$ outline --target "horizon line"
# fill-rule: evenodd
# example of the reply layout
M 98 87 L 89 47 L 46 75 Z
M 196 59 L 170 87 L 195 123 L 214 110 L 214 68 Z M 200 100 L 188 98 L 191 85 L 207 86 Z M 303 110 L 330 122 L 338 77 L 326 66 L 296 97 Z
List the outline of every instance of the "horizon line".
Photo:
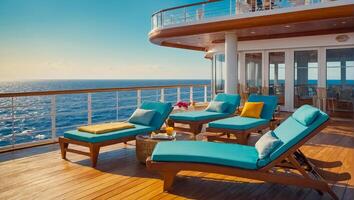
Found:
M 16 81 L 14 82 L 29 81 L 63 81 L 68 80 L 66 81 L 73 80 L 95 80 L 93 81 L 102 80 L 210 80 L 210 78 L 194 78 L 196 79 L 188 78 L 151 78 L 143 78 L 145 79 L 139 78 L 128 78 L 110 79 L 104 79 L 106 78 L 100 79 L 90 79 L 82 78 L 68 79 L 64 79 L 59 78 L 55 79 L 13 79 L 11 80 L 1 79 L 0 82 L 9 82 Z

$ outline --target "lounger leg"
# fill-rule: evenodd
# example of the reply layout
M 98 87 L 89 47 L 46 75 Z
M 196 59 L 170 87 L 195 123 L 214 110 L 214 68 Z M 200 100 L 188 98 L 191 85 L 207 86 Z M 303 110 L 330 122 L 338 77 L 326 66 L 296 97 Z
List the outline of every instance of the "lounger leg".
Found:
M 167 172 L 162 172 L 162 175 L 164 180 L 164 184 L 163 191 L 167 191 L 171 190 L 175 177 L 178 172 L 173 172 L 169 171 Z
M 196 124 L 192 123 L 194 124 L 190 124 L 190 128 L 192 133 L 193 133 L 195 137 L 194 136 L 194 140 L 196 140 L 196 134 L 197 136 L 200 132 L 201 133 L 203 126 L 203 124 Z
M 207 141 L 210 142 L 214 142 L 217 138 L 217 136 L 207 136 Z
M 61 153 L 62 159 L 66 159 L 66 154 L 69 143 L 64 142 L 61 138 L 59 138 L 59 142 L 61 150 Z
M 237 143 L 244 145 L 247 145 L 249 134 L 241 133 L 239 134 L 237 134 Z
M 91 143 L 89 148 L 90 150 L 90 156 L 92 164 L 92 167 L 96 167 L 99 153 L 100 147 L 96 145 Z
M 174 121 L 170 119 L 167 120 L 167 125 L 170 127 L 174 127 Z

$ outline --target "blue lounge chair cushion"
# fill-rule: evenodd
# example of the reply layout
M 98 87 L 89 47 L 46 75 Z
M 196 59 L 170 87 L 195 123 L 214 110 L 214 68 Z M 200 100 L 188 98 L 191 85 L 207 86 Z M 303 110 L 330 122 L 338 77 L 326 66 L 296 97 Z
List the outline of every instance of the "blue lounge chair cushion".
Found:
M 249 96 L 248 101 L 251 102 L 264 102 L 263 109 L 262 108 L 261 118 L 265 119 L 270 120 L 273 118 L 273 114 L 277 106 L 278 98 L 277 96 L 273 96 L 257 95 L 253 94 Z
M 209 127 L 216 128 L 226 129 L 241 130 L 245 130 L 257 127 L 261 125 L 267 124 L 269 121 L 265 119 L 250 118 L 246 117 L 235 116 L 235 117 L 228 118 L 214 121 L 209 123 Z
M 175 113 L 170 115 L 169 118 L 174 120 L 193 121 L 198 121 L 210 119 L 216 119 L 226 117 L 230 114 L 224 113 L 213 112 L 205 111 L 193 111 L 191 112 L 185 112 Z
M 313 123 L 312 123 L 308 126 L 306 126 L 299 122 L 292 116 L 291 116 L 287 119 L 278 127 L 274 130 L 274 135 L 282 141 L 282 144 L 273 151 L 270 155 L 270 159 L 273 160 L 277 158 L 282 154 L 298 143 L 307 136 L 329 119 L 329 116 L 325 113 L 321 111 L 319 111 L 319 113 Z
M 93 134 L 85 132 L 81 132 L 77 130 L 68 131 L 64 133 L 64 137 L 70 139 L 93 143 L 101 142 L 110 140 L 119 139 L 125 137 L 132 136 L 140 134 L 147 134 L 152 131 L 159 130 L 173 108 L 171 103 L 154 102 L 146 101 L 142 103 L 140 108 L 147 110 L 153 110 L 155 113 L 151 121 L 149 126 L 146 126 L 138 124 L 134 124 L 135 128 L 116 131 L 111 132 L 103 134 Z
M 139 125 L 140 124 L 134 124 L 135 128 L 116 131 L 111 132 L 102 134 L 94 134 L 85 132 L 77 131 L 79 130 L 74 130 L 68 131 L 64 133 L 64 137 L 67 138 L 75 140 L 93 143 L 102 142 L 110 140 L 113 140 L 135 135 L 142 134 L 147 134 L 155 130 L 155 127 Z
M 212 142 L 192 141 L 174 141 L 172 142 L 159 142 L 156 146 L 153 152 L 151 157 L 153 161 L 170 162 L 182 162 L 205 163 L 219 165 L 242 168 L 247 169 L 257 169 L 258 154 L 254 146 L 239 145 L 237 144 L 216 143 Z
M 156 112 L 152 110 L 138 109 L 135 110 L 135 111 L 129 119 L 128 121 L 131 123 L 138 124 L 142 125 L 149 126 L 151 121 L 153 118 Z
M 227 102 L 215 101 L 211 101 L 208 106 L 205 110 L 210 112 L 214 112 L 223 113 L 228 109 L 228 104 Z
M 166 103 L 150 101 L 144 101 L 140 107 L 141 109 L 152 110 L 156 112 L 153 118 L 150 123 L 150 127 L 151 126 L 155 128 L 155 130 L 159 130 L 168 116 L 172 110 L 173 108 L 171 103 Z
M 228 108 L 225 112 L 229 114 L 233 114 L 236 110 L 238 106 L 239 107 L 241 99 L 240 95 L 236 94 L 228 94 L 220 93 L 215 96 L 214 101 L 220 101 L 228 103 Z
M 310 125 L 316 118 L 320 111 L 319 110 L 319 109 L 313 107 L 308 105 L 303 105 L 295 111 L 292 115 L 293 118 L 302 124 L 306 126 Z
M 255 147 L 258 153 L 259 157 L 259 159 L 263 159 L 269 156 L 271 152 L 273 152 L 274 149 L 281 144 L 281 141 L 274 135 L 273 131 L 269 131 L 266 133 L 256 142 Z

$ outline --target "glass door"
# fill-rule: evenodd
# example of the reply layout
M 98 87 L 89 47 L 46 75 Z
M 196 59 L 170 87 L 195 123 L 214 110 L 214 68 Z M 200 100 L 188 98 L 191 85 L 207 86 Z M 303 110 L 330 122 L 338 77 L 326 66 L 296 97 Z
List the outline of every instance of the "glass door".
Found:
M 316 96 L 316 92 L 318 81 L 318 59 L 317 50 L 305 50 L 303 51 L 295 51 L 294 54 L 295 80 L 294 97 L 294 107 L 297 108 L 304 104 L 308 104 L 313 105 L 314 103 L 314 97 Z
M 341 117 L 349 118 L 353 118 L 354 108 L 353 106 L 354 102 L 354 48 L 344 48 L 340 49 L 327 49 L 326 54 L 327 75 L 326 88 L 327 97 L 326 106 L 327 111 L 336 116 Z
M 216 94 L 219 93 L 223 93 L 225 88 L 224 89 L 225 85 L 225 55 L 223 54 L 215 54 L 213 57 L 213 74 L 214 90 Z
M 245 72 L 246 78 L 246 93 L 251 94 L 253 93 L 260 94 L 262 93 L 262 53 L 246 53 L 245 56 L 246 74 Z
M 273 95 L 278 96 L 278 104 L 280 105 L 284 105 L 285 101 L 285 95 L 284 97 L 285 91 L 285 52 L 270 52 L 269 55 L 269 95 Z

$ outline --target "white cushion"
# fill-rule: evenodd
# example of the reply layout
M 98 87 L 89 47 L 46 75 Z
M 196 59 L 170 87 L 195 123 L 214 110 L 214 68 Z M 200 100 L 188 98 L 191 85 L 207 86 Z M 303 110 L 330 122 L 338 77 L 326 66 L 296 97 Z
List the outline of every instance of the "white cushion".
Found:
M 273 131 L 269 131 L 266 133 L 256 142 L 255 147 L 258 152 L 258 155 L 259 159 L 263 159 L 265 158 L 273 152 L 281 143 L 281 142 L 273 133 Z
M 156 112 L 152 110 L 140 109 L 139 108 L 135 110 L 135 111 L 132 115 L 128 121 L 131 123 L 139 124 L 147 126 L 149 126 Z

